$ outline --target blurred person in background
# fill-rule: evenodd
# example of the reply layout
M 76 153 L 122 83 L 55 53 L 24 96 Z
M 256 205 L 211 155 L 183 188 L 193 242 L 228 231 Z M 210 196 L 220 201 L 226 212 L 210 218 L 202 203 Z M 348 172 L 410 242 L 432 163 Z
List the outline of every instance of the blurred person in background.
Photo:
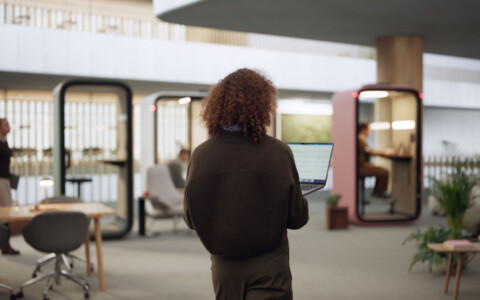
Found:
M 10 160 L 12 156 L 12 151 L 9 147 L 7 140 L 7 136 L 10 131 L 10 128 L 8 120 L 4 118 L 0 118 L 0 206 L 12 206 L 11 188 L 10 181 Z M 9 255 L 18 255 L 20 252 L 16 250 L 11 247 L 10 242 L 2 248 L 2 254 Z
M 190 151 L 187 149 L 182 148 L 179 153 L 178 157 L 170 162 L 169 162 L 167 166 L 170 172 L 171 177 L 176 188 L 184 188 L 185 186 L 185 180 L 184 171 L 188 165 L 190 158 Z

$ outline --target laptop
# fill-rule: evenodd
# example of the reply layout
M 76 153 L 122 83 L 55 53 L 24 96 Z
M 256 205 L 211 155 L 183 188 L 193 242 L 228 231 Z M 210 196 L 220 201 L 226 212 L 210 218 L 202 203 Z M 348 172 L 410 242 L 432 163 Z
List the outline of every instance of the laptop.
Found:
M 300 184 L 302 189 L 302 193 L 304 196 L 319 190 L 325 186 L 333 150 L 333 143 L 286 143 L 291 149 L 293 153 L 299 177 Z

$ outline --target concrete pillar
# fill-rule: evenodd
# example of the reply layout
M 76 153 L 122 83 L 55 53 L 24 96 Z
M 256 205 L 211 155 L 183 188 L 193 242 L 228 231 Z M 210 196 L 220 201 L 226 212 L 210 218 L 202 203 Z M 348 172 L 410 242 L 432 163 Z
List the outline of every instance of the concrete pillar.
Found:
M 424 43 L 423 38 L 419 36 L 400 35 L 398 36 L 384 37 L 376 40 L 377 58 L 377 83 L 387 83 L 412 87 L 421 92 L 423 88 L 423 59 Z M 394 208 L 396 212 L 402 212 L 413 216 L 417 210 L 416 203 L 418 199 L 416 195 L 417 191 L 415 181 L 402 181 L 405 177 L 394 175 L 403 173 L 409 174 L 409 178 L 417 178 L 416 165 L 419 161 L 416 157 L 416 153 L 410 149 L 416 149 L 416 143 L 421 141 L 412 142 L 412 136 L 416 137 L 416 130 L 408 131 L 396 131 L 390 130 L 376 133 L 375 138 L 375 146 L 381 149 L 392 148 L 399 148 L 399 144 L 407 145 L 408 154 L 412 156 L 410 166 L 398 165 L 392 168 L 392 161 L 379 161 L 374 164 L 387 168 L 390 173 L 389 188 L 397 191 L 395 196 L 396 200 Z M 401 98 L 397 95 L 394 101 L 390 98 L 378 99 L 375 103 L 375 120 L 415 120 L 418 125 L 416 104 L 411 97 Z
M 400 85 L 404 85 L 416 88 L 418 91 L 422 91 L 423 79 L 423 38 L 419 36 L 401 35 L 381 38 L 376 39 L 377 59 L 377 83 L 386 83 Z

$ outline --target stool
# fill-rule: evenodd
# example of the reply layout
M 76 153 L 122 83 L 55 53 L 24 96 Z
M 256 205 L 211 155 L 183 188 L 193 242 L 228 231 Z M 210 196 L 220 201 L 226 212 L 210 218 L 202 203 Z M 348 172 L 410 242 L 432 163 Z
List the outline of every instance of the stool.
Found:
M 369 177 L 373 177 L 371 176 L 359 176 L 358 183 L 358 188 L 360 192 L 360 214 L 362 214 L 362 216 L 365 212 L 365 204 L 369 204 L 371 202 L 366 200 L 365 189 L 365 178 Z

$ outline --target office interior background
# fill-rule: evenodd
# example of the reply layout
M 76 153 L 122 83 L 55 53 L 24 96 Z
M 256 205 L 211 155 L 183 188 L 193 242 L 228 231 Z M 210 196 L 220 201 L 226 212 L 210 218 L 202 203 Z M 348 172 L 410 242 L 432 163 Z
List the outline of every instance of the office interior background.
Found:
M 11 171 L 22 176 L 19 186 L 12 194 L 19 205 L 33 205 L 45 197 L 45 191 L 37 182 L 53 174 L 52 150 L 54 133 L 52 91 L 57 84 L 66 79 L 77 78 L 112 79 L 127 83 L 133 90 L 134 199 L 146 192 L 140 170 L 143 143 L 141 139 L 142 99 L 156 92 L 202 93 L 232 71 L 244 67 L 259 70 L 272 80 L 278 90 L 278 102 L 273 135 L 284 140 L 300 129 L 294 127 L 295 120 L 318 118 L 324 125 L 320 142 L 329 142 L 332 112 L 331 100 L 333 93 L 357 89 L 376 82 L 376 51 L 374 47 L 254 33 L 205 28 L 165 22 L 155 16 L 153 3 L 162 1 L 135 0 L 0 0 L 0 118 L 8 118 L 12 128 L 7 140 L 14 151 Z M 423 158 L 425 175 L 435 175 L 438 163 L 456 155 L 471 157 L 478 155 L 480 146 L 476 131 L 480 126 L 480 59 L 423 53 Z M 115 98 L 81 92 L 67 101 L 65 112 L 68 121 L 65 128 L 65 139 L 71 150 L 69 175 L 88 175 L 97 179 L 82 187 L 83 201 L 111 203 L 117 196 L 117 179 L 112 168 L 94 163 L 94 156 L 113 157 L 116 149 Z M 163 134 L 159 136 L 157 157 L 159 162 L 164 163 L 176 157 L 180 148 L 188 144 L 186 131 L 188 114 L 184 106 L 166 104 L 157 108 L 161 118 Z M 200 126 L 199 106 L 195 105 L 192 121 Z M 480 291 L 466 291 L 466 299 L 480 295 Z M 75 194 L 75 185 L 67 185 L 67 194 Z M 325 190 L 329 191 L 335 182 L 329 181 Z M 426 177 L 423 184 L 428 189 L 430 182 Z M 479 276 L 477 263 L 473 276 Z M 47 195 L 53 195 L 53 189 L 48 189 Z M 5 277 L 2 266 L 0 276 Z M 339 294 L 333 299 L 343 299 Z

